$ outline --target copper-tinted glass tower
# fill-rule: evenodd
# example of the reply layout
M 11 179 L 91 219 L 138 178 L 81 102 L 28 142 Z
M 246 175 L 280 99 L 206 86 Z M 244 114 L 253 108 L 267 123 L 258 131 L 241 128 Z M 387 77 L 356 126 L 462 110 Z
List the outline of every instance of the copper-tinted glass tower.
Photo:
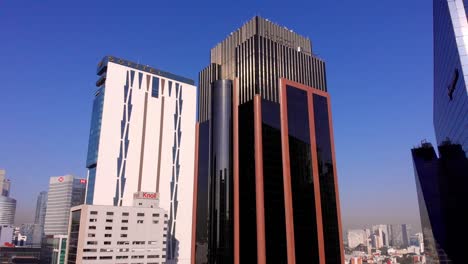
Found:
M 343 263 L 343 251 L 332 123 L 330 108 L 330 97 L 327 91 L 324 62 L 312 53 L 310 40 L 286 28 L 259 17 L 254 17 L 211 50 L 211 64 L 199 73 L 199 108 L 197 130 L 194 213 L 192 263 Z

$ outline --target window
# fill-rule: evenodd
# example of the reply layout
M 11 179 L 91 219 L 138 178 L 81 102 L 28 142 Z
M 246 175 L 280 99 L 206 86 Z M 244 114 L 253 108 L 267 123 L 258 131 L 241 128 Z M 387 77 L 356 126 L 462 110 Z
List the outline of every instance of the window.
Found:
M 105 249 L 101 248 L 100 251 L 101 252 L 113 252 L 113 249 Z
M 129 220 L 126 219 L 122 220 L 122 223 L 128 223 L 128 221 Z
M 128 256 L 116 256 L 116 259 L 128 259 Z
M 166 228 L 165 226 L 163 230 L 167 230 L 167 226 Z
M 115 214 L 112 212 L 107 212 L 106 215 L 108 216 L 112 216 Z
M 99 259 L 112 259 L 112 256 L 100 256 Z
M 124 212 L 123 211 L 122 216 L 129 216 L 129 213 L 128 212 Z
M 104 241 L 104 245 L 111 245 L 111 241 Z
M 121 234 L 120 237 L 127 237 L 127 234 Z
M 97 252 L 97 249 L 92 249 L 87 248 L 83 249 L 83 252 Z
M 145 241 L 133 241 L 132 244 L 135 245 L 144 245 L 145 243 Z
M 163 222 L 166 224 L 169 222 L 166 220 Z
M 90 234 L 89 232 L 88 237 L 95 237 L 95 234 L 91 233 Z
M 95 260 L 98 258 L 95 256 L 83 256 L 83 258 L 81 259 L 86 260 Z
M 105 237 L 112 237 L 112 235 L 110 234 L 105 234 Z
M 135 259 L 144 258 L 144 255 L 135 255 L 137 256 L 133 256 L 130 258 Z
M 153 224 L 158 224 L 160 222 L 157 220 L 153 220 Z
M 111 226 L 107 226 L 106 225 L 105 230 L 112 230 L 112 227 Z
M 128 230 L 128 227 L 127 226 L 123 226 L 122 228 L 121 226 L 121 230 Z
M 91 230 L 95 230 L 96 228 L 96 226 L 89 226 L 90 231 Z
M 150 245 L 154 245 L 157 244 L 157 241 L 148 241 L 149 246 Z
M 144 213 L 137 213 L 137 216 L 142 217 L 144 216 Z
M 129 252 L 129 248 L 124 248 L 126 249 L 119 249 L 119 252 Z
M 89 222 L 97 222 L 97 219 L 96 218 L 93 218 L 89 219 Z
M 137 224 L 143 224 L 143 220 L 137 220 Z
M 159 217 L 160 216 L 159 213 L 155 213 L 157 214 L 154 214 L 151 216 L 155 217 Z
M 107 224 L 108 223 L 112 223 L 114 221 L 111 219 L 106 219 Z
M 97 241 L 87 241 L 87 245 L 97 245 L 98 244 Z
M 151 258 L 159 258 L 159 255 L 149 255 L 146 257 Z
M 119 241 L 118 240 L 117 245 L 129 245 L 129 241 Z
M 97 215 L 97 211 L 91 211 L 90 214 L 93 215 Z

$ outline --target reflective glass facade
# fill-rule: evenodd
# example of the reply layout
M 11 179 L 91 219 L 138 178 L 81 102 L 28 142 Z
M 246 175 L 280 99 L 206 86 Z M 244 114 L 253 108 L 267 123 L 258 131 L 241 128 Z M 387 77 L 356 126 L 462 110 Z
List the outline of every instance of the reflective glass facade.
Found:
M 199 128 L 198 149 L 197 200 L 195 240 L 195 263 L 344 263 L 336 177 L 334 166 L 333 139 L 325 74 L 325 63 L 312 55 L 310 41 L 303 37 L 260 17 L 255 17 L 211 50 L 211 64 L 200 72 L 200 82 L 198 124 Z M 224 94 L 219 82 L 230 80 L 233 84 L 232 93 Z M 233 187 L 226 188 L 232 183 Z
M 79 234 L 80 228 L 81 210 L 75 210 L 77 211 L 72 211 L 71 216 L 71 220 L 69 233 L 67 253 L 67 264 L 72 264 L 77 263 L 77 251 Z
M 468 73 L 464 72 L 454 30 L 454 24 L 451 17 L 449 6 L 447 0 L 433 0 L 434 23 L 433 27 L 434 33 L 434 124 L 437 141 L 437 146 L 448 139 L 453 143 L 462 145 L 466 154 L 468 151 L 468 95 L 464 75 Z M 457 0 L 457 6 L 460 7 L 461 0 Z M 464 0 L 466 5 L 468 1 Z

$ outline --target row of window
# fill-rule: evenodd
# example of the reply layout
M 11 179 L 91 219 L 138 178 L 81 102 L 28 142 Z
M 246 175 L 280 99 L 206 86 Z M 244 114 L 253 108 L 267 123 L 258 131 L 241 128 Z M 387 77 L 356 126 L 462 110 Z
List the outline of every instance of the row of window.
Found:
M 93 215 L 98 215 L 98 212 L 96 211 L 90 211 L 90 214 Z M 113 216 L 114 214 L 114 212 L 106 212 L 106 215 L 109 216 Z M 161 215 L 158 213 L 153 213 L 152 216 L 154 217 L 158 217 Z M 129 213 L 128 212 L 124 212 L 123 211 L 122 216 L 129 216 Z M 137 216 L 142 217 L 146 215 L 143 213 L 137 213 Z M 166 217 L 168 217 L 168 215 L 166 214 L 163 215 Z
M 88 221 L 91 222 L 97 222 L 97 219 L 93 218 L 92 218 Z M 111 223 L 114 221 L 111 219 L 106 219 L 106 223 Z M 124 219 L 120 221 L 122 222 L 120 223 L 128 223 L 128 219 Z M 152 220 L 153 225 L 154 224 L 158 224 L 159 222 L 159 220 Z M 142 220 L 137 220 L 137 224 L 141 224 L 145 222 Z M 95 226 L 89 226 L 89 229 L 96 229 Z M 106 228 L 106 230 L 110 230 L 113 228 L 111 227 L 106 227 Z M 166 220 L 163 222 L 166 224 L 169 222 Z M 111 228 L 109 229 L 107 229 L 107 228 Z
M 134 241 L 133 240 L 132 245 L 145 245 L 146 242 L 144 241 Z M 117 241 L 117 245 L 129 245 L 130 242 L 128 241 Z M 98 245 L 98 241 L 87 241 L 87 245 Z M 153 245 L 157 244 L 157 241 L 148 241 L 148 245 Z M 104 245 L 111 245 L 111 241 L 104 241 Z M 163 244 L 166 244 L 166 241 L 163 241 Z M 166 236 L 165 234 L 164 236 Z

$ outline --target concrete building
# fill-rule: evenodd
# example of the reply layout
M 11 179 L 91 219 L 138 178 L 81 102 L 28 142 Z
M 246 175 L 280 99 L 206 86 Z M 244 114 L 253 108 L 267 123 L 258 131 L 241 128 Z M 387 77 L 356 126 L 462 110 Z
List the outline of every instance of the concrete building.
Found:
M 160 207 L 157 193 L 139 192 L 134 195 L 133 206 L 82 205 L 72 208 L 69 228 L 66 263 L 100 264 L 111 263 L 167 263 L 168 212 Z
M 348 230 L 347 239 L 349 248 L 352 249 L 360 245 L 361 244 L 365 246 L 369 245 L 368 244 L 368 236 L 365 230 L 361 229 L 354 229 L 352 230 Z
M 86 180 L 77 178 L 71 175 L 64 175 L 66 176 L 51 177 L 49 181 L 49 190 L 47 200 L 44 228 L 45 235 L 64 235 L 68 233 L 68 223 L 71 207 L 83 204 L 86 184 Z
M 377 236 L 379 240 L 378 245 L 380 245 L 380 247 L 387 246 L 388 248 L 389 244 L 389 236 L 388 225 L 381 224 L 379 225 L 374 225 L 372 226 L 372 230 Z
M 33 232 L 32 239 L 32 245 L 35 246 L 41 246 L 43 235 L 44 237 L 44 231 L 45 219 L 47 204 L 47 193 L 46 191 L 42 191 L 38 196 L 36 206 L 36 207 Z
M 11 184 L 10 180 L 6 178 L 6 171 L 0 168 L 0 225 L 13 225 L 16 209 L 16 200 L 9 197 Z
M 190 263 L 191 245 L 194 170 L 196 108 L 196 88 L 192 80 L 147 66 L 107 55 L 99 64 L 97 71 L 99 78 L 96 84 L 97 88 L 94 97 L 87 161 L 88 181 L 86 203 L 96 205 L 131 206 L 134 192 L 159 192 L 161 207 L 168 211 L 169 218 L 168 247 L 168 260 L 183 263 Z
M 0 247 L 3 246 L 7 246 L 12 244 L 14 232 L 14 227 L 9 225 L 0 225 Z
M 409 246 L 409 233 L 410 229 L 409 225 L 403 224 L 398 224 L 396 225 L 390 225 L 388 226 L 389 236 L 389 246 L 391 246 L 401 248 L 405 248 Z

